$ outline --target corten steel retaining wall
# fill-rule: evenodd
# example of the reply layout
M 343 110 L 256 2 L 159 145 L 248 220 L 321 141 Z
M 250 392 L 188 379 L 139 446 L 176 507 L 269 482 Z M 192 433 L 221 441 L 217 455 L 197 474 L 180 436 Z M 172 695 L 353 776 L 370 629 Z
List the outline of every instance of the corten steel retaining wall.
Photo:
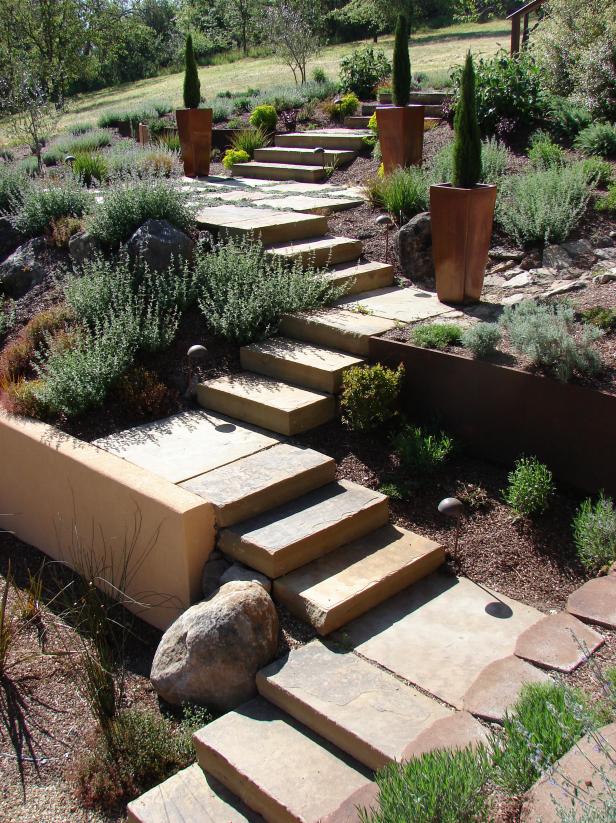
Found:
M 434 418 L 449 432 L 471 446 L 476 454 L 498 463 L 510 464 L 522 454 L 535 455 L 549 466 L 557 478 L 579 489 L 595 492 L 601 489 L 612 496 L 616 495 L 616 397 L 605 393 L 481 361 L 421 348 L 404 343 L 375 337 L 371 339 L 370 358 L 388 365 L 403 364 L 407 367 L 403 401 L 408 412 L 421 418 Z
M 53 558 L 75 567 L 91 556 L 96 569 L 104 565 L 103 578 L 112 578 L 111 564 L 115 570 L 116 582 L 124 564 L 124 556 L 131 554 L 126 594 L 136 602 L 125 604 L 143 619 L 160 629 L 166 629 L 183 610 L 200 598 L 202 569 L 215 541 L 214 509 L 209 502 L 106 451 L 60 432 L 53 426 L 0 412 L 0 526 Z

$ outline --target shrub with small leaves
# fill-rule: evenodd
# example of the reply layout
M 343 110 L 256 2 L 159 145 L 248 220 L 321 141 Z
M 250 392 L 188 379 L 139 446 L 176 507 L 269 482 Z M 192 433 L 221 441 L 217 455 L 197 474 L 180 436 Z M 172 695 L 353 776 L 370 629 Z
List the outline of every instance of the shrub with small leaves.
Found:
M 608 189 L 607 195 L 599 200 L 596 205 L 596 209 L 599 211 L 604 211 L 612 213 L 616 213 L 616 184 L 611 184 Z
M 356 50 L 350 54 L 343 56 L 340 62 L 340 88 L 342 92 L 353 92 L 362 100 L 370 99 L 376 86 L 392 73 L 392 67 L 382 50 L 367 46 Z
M 581 316 L 584 322 L 589 323 L 606 332 L 616 330 L 616 308 L 608 308 L 601 306 L 594 306 L 582 311 Z
M 53 148 L 64 155 L 74 155 L 94 152 L 100 149 L 110 146 L 112 142 L 111 133 L 108 129 L 99 129 L 71 138 L 63 138 L 58 141 Z
M 544 132 L 538 132 L 531 138 L 528 156 L 531 164 L 535 169 L 543 170 L 564 165 L 567 159 L 565 152 L 559 145 L 553 143 L 549 135 Z
M 493 138 L 481 142 L 481 172 L 480 183 L 498 184 L 507 172 L 510 157 L 510 153 L 504 144 Z M 442 183 L 451 182 L 453 178 L 453 143 L 449 143 L 437 152 L 431 161 L 429 171 L 430 180 L 435 183 Z
M 31 185 L 30 180 L 24 172 L 14 167 L 2 165 L 0 165 L 0 212 L 13 211 L 18 208 L 24 195 Z
M 552 474 L 550 470 L 535 457 L 521 457 L 516 463 L 514 469 L 508 476 L 508 487 L 504 494 L 504 499 L 518 516 L 530 516 L 542 513 L 547 509 L 555 491 Z
M 606 158 L 616 156 L 616 124 L 594 122 L 579 133 L 574 142 L 576 148 L 588 155 L 594 155 Z
M 586 174 L 590 185 L 597 188 L 607 188 L 613 180 L 614 176 L 612 165 L 609 161 L 596 157 L 592 157 L 585 159 L 582 163 L 582 167 Z
M 255 106 L 249 117 L 250 124 L 256 129 L 261 129 L 265 132 L 272 132 L 276 131 L 277 117 L 276 107 L 266 104 Z
M 411 331 L 411 340 L 413 344 L 422 348 L 428 348 L 440 350 L 444 350 L 449 346 L 460 346 L 462 337 L 462 328 L 456 324 L 450 323 L 433 323 L 424 325 L 413 327 Z
M 337 122 L 343 122 L 344 118 L 355 114 L 359 108 L 360 102 L 354 91 L 346 94 L 341 98 L 331 102 L 324 104 L 324 109 L 331 119 Z
M 372 366 L 354 367 L 344 372 L 341 399 L 342 421 L 351 430 L 363 432 L 374 430 L 391 420 L 398 412 L 400 392 L 404 377 L 404 368 L 401 364 L 395 371 L 379 364 Z
M 592 115 L 586 108 L 565 97 L 558 97 L 554 96 L 549 99 L 547 120 L 550 131 L 558 138 L 573 139 L 578 133 L 591 124 L 592 120 Z
M 234 164 L 245 163 L 250 162 L 250 155 L 245 151 L 241 149 L 235 149 L 231 148 L 226 150 L 225 154 L 222 161 L 223 165 L 226 169 L 231 170 Z
M 65 217 L 79 218 L 84 216 L 91 206 L 91 197 L 74 178 L 67 179 L 45 187 L 35 186 L 28 189 L 19 202 L 14 204 L 15 208 L 13 220 L 16 229 L 25 237 L 33 237 L 41 235 L 48 229 L 52 221 Z
M 470 351 L 475 357 L 484 359 L 491 357 L 495 354 L 502 337 L 498 324 L 482 322 L 469 327 L 462 335 L 462 345 Z
M 430 432 L 421 427 L 407 424 L 393 438 L 393 449 L 399 456 L 401 467 L 407 471 L 415 474 L 419 480 L 422 475 L 429 475 L 435 472 L 452 455 L 454 448 L 454 442 L 452 438 L 443 432 Z
M 616 511 L 613 500 L 601 493 L 595 503 L 589 498 L 582 502 L 573 520 L 573 535 L 578 557 L 589 573 L 595 574 L 603 568 L 616 560 Z

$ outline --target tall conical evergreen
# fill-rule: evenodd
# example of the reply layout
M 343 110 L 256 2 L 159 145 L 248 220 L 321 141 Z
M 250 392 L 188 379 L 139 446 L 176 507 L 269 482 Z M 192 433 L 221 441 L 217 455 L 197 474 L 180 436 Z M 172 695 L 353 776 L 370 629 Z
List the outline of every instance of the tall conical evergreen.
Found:
M 393 105 L 398 106 L 407 106 L 410 100 L 411 78 L 411 69 L 409 51 L 409 25 L 407 15 L 400 13 L 397 20 L 393 58 L 392 91 Z
M 185 72 L 183 92 L 184 104 L 185 108 L 190 109 L 198 108 L 200 103 L 200 82 L 198 74 L 198 69 L 193 47 L 192 34 L 188 34 L 186 40 L 185 63 Z
M 477 110 L 475 86 L 475 72 L 470 50 L 467 55 L 465 64 L 461 79 L 460 93 L 454 121 L 455 137 L 453 152 L 453 186 L 464 188 L 471 188 L 479 182 L 482 173 L 481 144 L 481 138 L 477 115 Z

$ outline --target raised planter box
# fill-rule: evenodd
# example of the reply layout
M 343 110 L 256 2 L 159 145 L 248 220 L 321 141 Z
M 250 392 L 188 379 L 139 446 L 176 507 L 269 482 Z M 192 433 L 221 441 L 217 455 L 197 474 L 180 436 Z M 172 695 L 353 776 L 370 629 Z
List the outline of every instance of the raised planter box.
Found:
M 493 461 L 509 465 L 522 454 L 535 455 L 548 465 L 558 479 L 585 491 L 596 492 L 602 489 L 611 496 L 616 496 L 616 397 L 602 392 L 478 360 L 416 347 L 411 344 L 373 337 L 370 346 L 370 359 L 394 366 L 402 362 L 407 370 L 403 401 L 406 408 L 413 417 L 436 419 L 444 429 L 472 447 L 474 453 Z
M 201 598 L 201 577 L 204 564 L 215 543 L 214 507 L 204 499 L 93 445 L 78 440 L 44 423 L 0 413 L 0 500 L 1 526 L 53 558 L 76 568 L 84 556 L 96 558 L 94 566 L 107 581 L 115 577 L 116 585 L 127 552 L 130 556 L 128 582 L 125 593 L 134 600 L 125 604 L 143 619 L 160 629 L 166 629 L 187 607 Z

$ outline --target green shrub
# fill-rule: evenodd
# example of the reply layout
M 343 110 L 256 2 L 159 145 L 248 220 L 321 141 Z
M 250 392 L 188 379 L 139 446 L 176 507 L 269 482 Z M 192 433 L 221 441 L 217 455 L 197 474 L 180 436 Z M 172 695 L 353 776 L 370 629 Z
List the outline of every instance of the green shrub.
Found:
M 237 151 L 243 151 L 248 154 L 250 160 L 252 159 L 255 150 L 263 147 L 267 145 L 269 141 L 269 137 L 266 131 L 259 127 L 259 128 L 246 129 L 242 130 L 234 135 L 231 142 L 232 148 Z
M 13 302 L 0 296 L 0 339 L 4 337 L 13 327 L 16 321 L 16 313 L 15 306 Z
M 20 172 L 27 175 L 32 178 L 39 176 L 39 166 L 37 156 L 28 156 L 19 161 L 16 168 Z
M 590 574 L 597 574 L 602 568 L 616 561 L 616 511 L 612 499 L 601 493 L 594 505 L 590 497 L 582 502 L 573 520 L 573 534 L 577 552 L 579 559 Z
M 109 152 L 105 153 L 104 158 L 108 168 L 108 176 L 116 181 L 134 178 L 157 177 L 167 177 L 180 174 L 181 168 L 178 154 L 160 142 L 155 146 L 141 146 L 123 141 L 112 148 Z
M 576 372 L 583 375 L 593 374 L 601 370 L 601 361 L 592 344 L 601 336 L 601 330 L 586 325 L 574 335 L 575 325 L 575 317 L 573 309 L 567 305 L 540 305 L 532 301 L 524 301 L 518 305 L 506 307 L 501 318 L 501 326 L 507 332 L 512 348 L 517 352 L 530 360 L 533 365 L 542 368 L 561 381 L 568 381 Z
M 410 98 L 411 82 L 411 70 L 409 50 L 409 23 L 406 14 L 399 13 L 397 18 L 392 65 L 392 103 L 397 106 L 407 106 Z
M 470 327 L 462 334 L 462 345 L 470 351 L 476 358 L 487 358 L 491 357 L 495 354 L 502 337 L 498 324 L 481 322 Z
M 368 196 L 371 203 L 376 207 L 385 208 L 396 222 L 403 224 L 416 214 L 424 211 L 428 208 L 429 200 L 428 178 L 424 170 L 417 167 L 411 167 L 404 169 L 398 169 L 386 176 L 373 178 L 368 185 Z
M 315 67 L 312 72 L 311 76 L 311 80 L 318 84 L 323 84 L 329 82 L 329 80 L 326 73 L 322 67 Z
M 433 323 L 424 325 L 413 327 L 411 331 L 411 341 L 417 346 L 424 348 L 443 350 L 449 346 L 460 346 L 462 338 L 462 328 L 456 324 L 450 323 Z
M 402 763 L 392 763 L 376 773 L 376 780 L 379 790 L 377 809 L 360 810 L 361 823 L 437 823 L 481 823 L 492 818 L 485 790 L 490 774 L 490 763 L 486 749 L 482 746 L 455 750 L 441 749 L 426 753 Z
M 183 101 L 186 109 L 198 109 L 200 102 L 200 83 L 197 64 L 193 47 L 192 35 L 189 33 L 186 38 L 185 51 L 185 72 L 183 86 Z
M 555 490 L 551 471 L 534 457 L 522 457 L 516 461 L 513 471 L 508 474 L 508 486 L 503 498 L 518 516 L 530 516 L 542 513 L 547 509 Z
M 197 252 L 195 259 L 195 282 L 198 295 L 198 302 L 210 332 L 242 346 L 275 333 L 283 314 L 321 308 L 339 297 L 340 293 L 315 269 L 304 270 L 299 262 L 287 263 L 278 257 L 268 255 L 259 242 L 236 241 L 232 239 L 218 245 L 210 252 Z
M 31 187 L 31 183 L 28 177 L 21 169 L 9 166 L 0 165 L 0 212 L 13 211 L 17 208 L 27 190 Z
M 581 131 L 574 141 L 575 147 L 585 154 L 607 158 L 616 156 L 616 125 L 614 124 L 595 122 Z
M 351 54 L 343 56 L 340 62 L 340 88 L 342 92 L 353 92 L 361 99 L 365 100 L 371 97 L 375 88 L 380 82 L 391 74 L 392 68 L 383 51 L 369 46 L 354 50 Z
M 58 140 L 53 149 L 65 155 L 76 155 L 82 153 L 89 153 L 110 146 L 112 142 L 110 132 L 105 129 L 97 129 L 73 138 L 65 138 Z
M 129 184 L 118 184 L 109 189 L 105 196 L 103 203 L 99 204 L 93 215 L 89 228 L 91 235 L 103 245 L 113 248 L 128 240 L 137 228 L 149 219 L 166 220 L 181 231 L 190 232 L 194 225 L 194 219 L 183 194 L 167 181 L 159 178 L 133 181 Z
M 378 364 L 372 366 L 354 367 L 344 372 L 341 399 L 342 421 L 353 431 L 369 431 L 378 428 L 397 415 L 400 391 L 404 377 L 404 369 L 401 364 L 396 371 Z
M 99 118 L 97 124 L 99 128 L 118 128 L 129 125 L 133 133 L 136 133 L 140 122 L 147 122 L 150 118 L 159 117 L 168 114 L 173 110 L 173 106 L 169 102 L 155 101 L 150 101 L 147 106 L 135 108 L 126 108 L 121 110 L 109 111 L 102 114 Z
M 277 113 L 275 108 L 271 105 L 262 104 L 255 107 L 249 117 L 250 124 L 256 129 L 271 133 L 276 130 L 277 118 Z
M 231 170 L 234 164 L 239 163 L 245 163 L 250 161 L 250 155 L 245 151 L 241 149 L 227 149 L 223 158 L 223 166 L 229 170 Z
M 549 135 L 544 132 L 537 132 L 531 139 L 528 154 L 529 159 L 533 167 L 539 170 L 543 170 L 555 167 L 563 166 L 567 160 L 564 150 L 558 145 L 553 143 Z
M 64 162 L 65 154 L 59 147 L 55 146 L 43 152 L 42 157 L 43 162 L 46 167 L 50 167 L 58 165 Z
M 505 232 L 521 246 L 564 242 L 579 223 L 586 210 L 591 194 L 591 188 L 586 174 L 580 163 L 512 176 L 503 182 L 496 208 L 496 218 Z
M 574 139 L 578 133 L 591 124 L 592 116 L 586 108 L 565 97 L 554 96 L 549 99 L 547 119 L 550 131 L 558 138 Z
M 608 189 L 607 195 L 599 200 L 596 205 L 596 209 L 600 211 L 616 212 L 616 184 L 611 184 Z
M 569 750 L 599 719 L 596 712 L 592 712 L 587 700 L 581 691 L 558 684 L 528 684 L 523 687 L 520 697 L 505 719 L 501 738 L 493 738 L 491 745 L 494 777 L 498 785 L 512 795 L 520 795 L 529 789 L 542 774 L 546 770 Z
M 433 474 L 449 458 L 453 451 L 454 445 L 453 439 L 443 432 L 435 433 L 427 432 L 423 428 L 407 424 L 393 438 L 394 451 L 398 454 L 402 468 L 419 476 Z
M 15 227 L 23 236 L 30 237 L 38 236 L 44 233 L 52 221 L 62 217 L 81 217 L 85 215 L 91 204 L 90 196 L 74 179 L 68 178 L 64 181 L 45 187 L 38 186 L 27 189 L 21 197 L 13 218 Z
M 481 165 L 482 169 L 480 183 L 498 184 L 507 172 L 510 154 L 505 145 L 492 138 L 481 142 Z M 447 144 L 434 155 L 430 164 L 429 175 L 431 181 L 438 183 L 451 182 L 453 178 L 453 142 Z
M 229 119 L 234 114 L 234 106 L 233 101 L 225 99 L 217 99 L 215 100 L 204 104 L 207 108 L 211 108 L 212 112 L 212 117 L 213 123 L 219 123 Z
M 586 175 L 590 185 L 597 188 L 607 188 L 613 180 L 613 169 L 610 162 L 596 157 L 591 157 L 586 159 L 582 163 L 582 167 Z
M 94 184 L 99 184 L 107 179 L 108 173 L 108 168 L 105 158 L 99 154 L 90 154 L 84 153 L 76 156 L 72 166 L 73 172 L 82 182 L 86 186 L 90 186 Z
M 481 138 L 477 115 L 477 107 L 475 83 L 475 70 L 470 50 L 467 54 L 464 68 L 460 77 L 460 89 L 454 119 L 455 138 L 452 151 L 453 159 L 453 173 L 452 182 L 455 188 L 473 188 L 482 178 L 482 155 Z
M 352 92 L 345 94 L 342 98 L 325 105 L 325 110 L 332 119 L 338 122 L 343 122 L 345 117 L 354 115 L 359 108 L 360 103 L 359 99 L 355 93 Z
M 600 306 L 594 306 L 582 311 L 581 316 L 584 322 L 589 323 L 604 331 L 611 331 L 616 329 L 616 308 L 607 308 Z
M 79 136 L 91 132 L 95 129 L 95 125 L 92 123 L 79 123 L 74 125 L 69 129 L 69 133 L 74 136 Z

